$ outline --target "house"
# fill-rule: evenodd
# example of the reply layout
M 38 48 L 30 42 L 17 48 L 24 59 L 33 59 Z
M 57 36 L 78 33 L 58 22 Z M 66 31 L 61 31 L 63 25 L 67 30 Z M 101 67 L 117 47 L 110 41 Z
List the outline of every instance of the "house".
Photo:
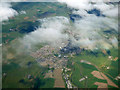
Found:
M 80 82 L 88 78 L 86 75 L 85 77 L 84 77 L 79 80 Z
M 2 42 L 0 45 L 1 46 L 2 46 Z
M 29 79 L 33 78 L 32 77 L 29 73 L 28 78 Z

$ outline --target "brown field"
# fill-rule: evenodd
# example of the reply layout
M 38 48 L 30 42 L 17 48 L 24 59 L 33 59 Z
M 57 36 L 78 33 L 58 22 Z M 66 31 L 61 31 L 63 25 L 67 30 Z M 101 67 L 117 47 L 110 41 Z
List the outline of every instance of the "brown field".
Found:
M 29 19 L 29 17 L 24 17 L 24 21 L 25 20 Z
M 14 55 L 10 53 L 8 54 L 7 55 L 7 59 L 13 59 L 14 57 Z
M 53 74 L 51 73 L 46 73 L 45 77 L 43 78 L 53 78 Z
M 117 61 L 118 59 L 118 57 L 115 57 L 114 61 Z
M 62 78 L 62 74 L 61 76 L 62 72 L 62 71 L 59 67 L 58 69 L 55 69 L 54 72 L 55 84 L 54 85 L 55 89 L 56 87 L 65 88 L 64 82 Z
M 97 71 L 93 71 L 91 74 L 97 78 L 102 79 L 103 79 L 107 80 L 107 84 L 114 87 L 118 88 L 118 86 L 109 79 L 106 75 L 101 72 Z
M 108 88 L 107 85 L 107 83 L 96 82 L 93 84 L 98 85 L 98 88 Z
M 40 65 L 42 66 L 46 66 L 49 65 L 45 62 L 41 62 Z
M 94 71 L 90 73 L 92 74 L 92 75 L 100 79 L 104 79 L 104 78 L 99 71 Z
M 102 50 L 102 52 L 106 55 L 107 54 L 106 50 Z
M 109 79 L 105 74 L 101 73 L 101 74 L 107 81 L 108 85 L 110 85 L 117 88 L 119 87 Z

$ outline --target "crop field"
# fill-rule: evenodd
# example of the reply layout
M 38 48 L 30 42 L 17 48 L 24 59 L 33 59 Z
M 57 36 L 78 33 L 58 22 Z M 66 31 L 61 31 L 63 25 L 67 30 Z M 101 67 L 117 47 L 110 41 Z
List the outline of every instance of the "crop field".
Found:
M 28 88 L 32 89 L 36 88 L 97 88 L 119 88 L 118 84 L 119 80 L 119 58 L 118 50 L 120 49 L 117 45 L 119 36 L 117 37 L 118 33 L 116 29 L 117 28 L 116 23 L 116 17 L 112 17 L 102 14 L 103 11 L 101 11 L 96 7 L 88 9 L 84 9 L 80 6 L 76 8 L 76 6 L 71 6 L 75 3 L 69 5 L 69 3 L 51 2 L 11 2 L 9 7 L 17 12 L 17 15 L 11 16 L 13 17 L 8 17 L 8 20 L 2 20 L 2 27 L 2 36 L 0 35 L 1 42 L 0 47 L 2 54 L 0 63 L 2 63 L 2 79 L 2 88 Z M 109 6 L 113 6 L 117 4 L 114 3 L 104 3 Z M 90 5 L 95 4 L 91 3 Z
M 68 63 L 68 67 L 73 69 L 72 70 L 71 72 L 73 73 L 71 77 L 71 81 L 72 81 L 74 85 L 81 87 L 92 87 L 96 88 L 97 86 L 93 83 L 98 82 L 102 82 L 106 83 L 108 82 L 104 79 L 100 79 L 93 76 L 95 75 L 90 74 L 94 71 L 98 71 L 102 72 L 108 76 L 111 77 L 110 79 L 115 83 L 113 84 L 117 84 L 118 86 L 118 82 L 117 81 L 113 79 L 114 78 L 118 75 L 118 65 L 117 67 L 118 60 L 116 61 L 112 61 L 108 59 L 108 57 L 109 55 L 98 54 L 98 56 L 87 54 L 87 56 L 84 52 L 83 54 L 76 56 L 72 57 Z M 111 51 L 111 56 L 114 56 L 114 59 L 117 55 L 116 56 L 117 49 L 115 53 L 113 53 L 113 48 Z M 80 82 L 79 80 L 84 77 L 87 76 L 88 78 Z M 82 63 L 79 61 L 84 60 L 88 63 Z M 110 67 L 110 69 L 106 69 L 105 66 Z M 71 67 L 71 64 L 69 63 L 74 62 L 74 63 Z

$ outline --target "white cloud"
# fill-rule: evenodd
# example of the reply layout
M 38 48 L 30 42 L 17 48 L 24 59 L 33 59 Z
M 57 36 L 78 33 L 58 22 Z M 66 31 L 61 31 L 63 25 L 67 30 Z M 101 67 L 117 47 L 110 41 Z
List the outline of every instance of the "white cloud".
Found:
M 77 14 L 83 17 L 82 18 L 75 20 L 75 22 L 71 24 L 70 23 L 68 18 L 64 17 L 57 17 L 59 16 L 54 17 L 41 19 L 40 21 L 42 24 L 42 26 L 40 27 L 35 31 L 25 36 L 23 40 L 23 43 L 27 45 L 32 45 L 40 43 L 46 43 L 55 46 L 61 46 L 61 44 L 64 40 L 66 43 L 69 38 L 72 40 L 72 44 L 85 48 L 92 49 L 92 50 L 97 48 L 108 49 L 112 47 L 116 47 L 117 48 L 118 41 L 116 37 L 113 35 L 110 36 L 113 38 L 109 40 L 107 35 L 102 32 L 105 30 L 111 30 L 118 32 L 118 21 L 116 17 L 117 17 L 117 7 L 116 5 L 108 4 L 105 3 L 101 1 L 102 2 L 97 2 L 93 5 L 90 3 L 88 2 L 91 0 L 86 0 L 78 2 L 77 2 L 74 0 L 58 0 L 63 3 L 63 2 L 67 4 L 69 8 L 74 8 L 79 10 L 77 11 L 75 10 L 71 13 L 76 14 Z M 99 17 L 94 14 L 90 14 L 85 10 L 89 10 L 94 9 L 94 8 L 100 10 L 102 14 L 106 15 L 106 17 L 102 17 L 102 16 Z M 75 38 L 76 35 L 78 39 Z M 66 31 L 68 32 L 65 32 Z
M 33 32 L 25 36 L 22 42 L 24 42 L 24 44 L 32 46 L 30 45 L 34 45 L 40 43 L 45 43 L 55 46 L 60 46 L 60 45 L 62 42 L 63 41 L 68 39 L 68 35 L 64 34 L 64 31 L 63 33 L 64 29 L 68 28 L 64 25 L 66 24 L 69 24 L 69 20 L 67 18 L 63 17 L 54 17 L 52 18 L 47 18 L 40 20 L 42 22 L 42 26 Z
M 105 14 L 107 16 L 112 17 L 116 17 L 117 19 L 118 15 L 118 7 L 114 7 L 116 8 L 113 8 L 109 10 L 104 11 L 103 14 Z
M 109 40 L 106 39 L 105 35 L 101 34 L 102 31 L 107 30 L 116 30 L 117 33 L 118 31 L 118 22 L 117 18 L 118 14 L 118 6 L 116 5 L 111 4 L 107 4 L 102 0 L 100 0 L 96 1 L 92 0 L 94 3 L 95 4 L 90 4 L 91 0 L 84 0 L 79 1 L 75 0 L 57 0 L 62 3 L 66 3 L 68 7 L 78 9 L 77 11 L 75 10 L 74 9 L 73 14 L 77 14 L 83 17 L 75 21 L 74 25 L 75 27 L 75 31 L 72 32 L 76 32 L 78 35 L 76 36 L 80 39 L 78 40 L 73 39 L 73 41 L 75 44 L 80 46 L 81 47 L 90 48 L 88 49 L 103 48 L 108 49 L 112 47 L 112 46 L 116 47 L 118 43 L 117 44 L 117 40 L 115 36 L 114 37 L 113 39 L 109 41 Z M 91 14 L 87 13 L 88 10 L 92 10 L 93 9 L 97 9 L 101 11 L 101 13 L 105 15 L 107 17 L 99 17 L 93 14 Z M 114 41 L 114 45 L 113 43 Z
M 0 3 L 0 21 L 8 20 L 9 18 L 14 16 L 18 14 L 17 11 L 16 12 L 13 8 L 12 10 L 10 3 Z
M 118 16 L 118 5 L 108 4 L 105 2 L 103 1 L 105 0 L 96 0 L 98 1 L 92 0 L 79 0 L 81 1 L 75 0 L 58 0 L 58 2 L 65 3 L 69 6 L 68 7 L 79 9 L 79 11 L 78 11 L 80 15 L 84 15 L 85 16 L 89 14 L 85 11 L 87 10 L 91 10 L 95 8 L 101 11 L 101 13 L 105 14 L 107 16 L 114 16 L 114 17 Z M 96 4 L 91 4 L 90 2 L 94 2 Z
M 60 2 L 65 3 L 70 7 L 80 9 L 86 9 L 87 10 L 92 9 L 92 5 L 90 4 L 89 3 L 90 0 L 79 0 L 81 1 L 75 0 L 57 0 Z

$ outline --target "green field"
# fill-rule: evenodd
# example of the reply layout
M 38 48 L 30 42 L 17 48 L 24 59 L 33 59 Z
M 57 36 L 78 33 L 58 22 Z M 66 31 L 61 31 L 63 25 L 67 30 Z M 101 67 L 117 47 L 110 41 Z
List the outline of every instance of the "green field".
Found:
M 99 79 L 95 77 L 90 73 L 95 70 L 95 72 L 96 70 L 97 72 L 99 67 L 99 72 L 100 71 L 104 73 L 106 75 L 117 85 L 118 85 L 118 81 L 117 81 L 114 79 L 112 78 L 115 78 L 118 74 L 118 60 L 116 61 L 112 61 L 108 60 L 108 56 L 110 55 L 105 55 L 102 53 L 100 53 L 96 56 L 92 54 L 88 51 L 86 52 L 86 51 L 83 52 L 79 55 L 75 56 L 71 58 L 70 59 L 68 62 L 68 68 L 72 68 L 72 72 L 71 70 L 72 74 L 71 79 L 70 79 L 72 83 L 76 86 L 84 88 L 86 87 L 90 88 L 91 87 L 96 88 L 97 86 L 93 84 L 96 82 L 100 82 L 107 83 L 107 81 L 105 80 Z M 111 49 L 110 52 L 111 52 L 111 56 L 115 56 L 113 57 L 117 56 L 118 52 L 117 54 L 117 50 L 113 49 Z M 80 60 L 85 60 L 91 63 L 94 65 L 85 64 L 86 63 L 81 63 Z M 85 80 L 80 82 L 79 80 L 85 76 L 89 77 Z M 108 71 L 107 69 L 102 67 L 102 65 L 107 66 L 111 67 L 110 68 Z M 98 67 L 97 69 L 95 66 L 92 66 L 95 65 Z M 74 62 L 74 65 L 72 65 L 72 62 Z M 109 85 L 108 87 L 110 87 Z M 87 53 L 87 56 L 86 54 Z
M 67 8 L 66 4 L 56 3 L 48 2 L 50 3 L 40 2 L 23 2 L 15 3 L 16 2 L 12 3 L 12 8 L 16 10 L 19 14 L 14 17 L 11 18 L 7 21 L 3 21 L 2 28 L 2 46 L 3 44 L 2 51 L 2 84 L 3 88 L 53 88 L 54 86 L 55 78 L 44 78 L 45 74 L 50 70 L 49 65 L 45 67 L 39 65 L 41 64 L 37 63 L 36 59 L 31 56 L 30 53 L 35 52 L 47 44 L 44 43 L 40 43 L 31 48 L 31 52 L 28 51 L 28 47 L 22 46 L 22 45 L 19 41 L 19 39 L 23 38 L 23 37 L 31 32 L 32 32 L 37 29 L 36 28 L 41 26 L 41 22 L 38 20 L 44 18 L 58 16 L 64 16 L 69 18 L 69 14 L 71 14 L 73 9 Z M 70 53 L 61 54 L 61 56 L 69 56 L 67 59 L 67 67 L 71 69 L 71 71 L 67 72 L 65 72 L 69 75 L 72 74 L 69 78 L 73 86 L 80 88 L 97 88 L 98 86 L 93 83 L 98 82 L 107 83 L 107 80 L 98 79 L 91 74 L 91 72 L 95 71 L 99 71 L 103 73 L 111 80 L 117 85 L 118 85 L 118 81 L 114 79 L 118 76 L 118 65 L 119 59 L 115 61 L 114 59 L 119 56 L 118 55 L 118 49 L 114 48 L 112 48 L 109 50 L 105 50 L 106 54 L 103 53 L 101 49 L 92 51 L 93 50 L 83 50 L 81 47 L 81 53 L 77 55 L 73 55 L 73 57 L 70 56 Z M 56 52 L 51 53 L 54 54 L 53 57 L 55 56 L 58 57 L 60 53 Z M 80 82 L 79 80 L 87 75 L 88 78 Z M 115 36 L 118 34 L 114 33 L 107 35 L 109 36 L 108 38 L 112 37 L 112 35 Z M 80 61 L 80 60 L 84 60 L 88 62 L 92 64 L 82 63 Z M 21 10 L 26 12 L 26 14 L 20 14 Z M 108 56 L 112 56 L 113 60 L 109 60 Z M 108 85 L 108 88 L 115 88 L 115 87 Z M 71 20 L 69 24 L 74 25 Z M 103 34 L 103 32 L 99 34 Z M 64 33 L 67 32 L 66 30 Z M 109 67 L 109 69 L 106 68 Z M 60 59 L 62 58 L 57 58 Z
M 12 3 L 13 6 L 11 7 L 14 9 L 18 12 L 24 11 L 27 13 L 25 14 L 20 14 L 16 16 L 13 18 L 9 19 L 9 21 L 3 21 L 3 23 L 6 23 L 2 25 L 2 32 L 3 36 L 2 41 L 4 44 L 6 41 L 9 42 L 12 40 L 16 39 L 16 38 L 24 36 L 26 34 L 35 30 L 35 27 L 41 26 L 39 25 L 42 23 L 38 22 L 38 19 L 42 19 L 48 17 L 59 16 L 63 16 L 68 17 L 69 13 L 71 13 L 71 12 L 66 6 L 66 5 L 58 3 L 48 3 L 42 2 L 44 3 L 32 2 L 28 2 L 24 3 L 20 2 L 18 3 Z M 23 19 L 26 17 L 28 17 L 28 19 Z M 15 31 L 10 31 L 10 29 L 12 29 Z
M 17 53 L 17 47 L 20 47 L 19 43 L 18 38 L 22 38 L 25 35 L 35 30 L 34 26 L 35 27 L 37 27 L 41 25 L 41 23 L 37 21 L 40 19 L 47 17 L 60 16 L 64 16 L 68 17 L 69 9 L 67 9 L 65 5 L 58 3 L 37 3 L 39 2 L 33 3 L 30 2 L 26 3 L 20 2 L 18 3 L 12 3 L 12 8 L 16 10 L 18 12 L 24 11 L 27 13 L 25 14 L 21 14 L 17 15 L 13 18 L 9 19 L 9 21 L 3 21 L 4 24 L 2 26 L 2 31 L 3 55 L 3 68 L 2 72 L 3 74 L 5 73 L 8 75 L 4 76 L 3 77 L 3 88 L 21 88 L 19 87 L 26 88 L 36 87 L 39 88 L 52 88 L 54 85 L 54 79 L 52 78 L 48 78 L 44 79 L 44 76 L 45 74 L 48 70 L 49 69 L 45 67 L 41 67 L 36 61 L 36 60 L 23 50 L 25 50 L 25 47 L 22 47 L 21 51 L 20 49 L 20 53 Z M 31 50 L 35 51 L 39 49 L 44 45 L 41 44 L 39 45 L 37 45 Z M 31 81 L 26 77 L 30 74 L 31 75 L 33 80 Z M 25 19 L 25 17 L 28 17 L 28 19 Z M 10 31 L 10 29 L 13 29 L 13 31 Z M 8 56 L 11 55 L 13 56 Z M 30 67 L 29 65 L 30 63 Z

